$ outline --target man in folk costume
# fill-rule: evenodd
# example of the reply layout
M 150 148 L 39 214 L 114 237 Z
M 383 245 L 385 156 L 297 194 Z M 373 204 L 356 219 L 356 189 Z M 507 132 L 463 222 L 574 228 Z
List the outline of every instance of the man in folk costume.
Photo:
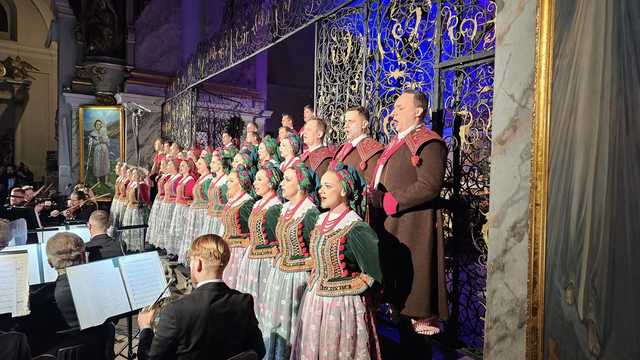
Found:
M 442 217 L 436 205 L 442 188 L 446 161 L 447 148 L 440 136 L 426 127 L 424 123 L 428 100 L 423 93 L 412 90 L 405 90 L 395 103 L 392 115 L 397 122 L 397 135 L 386 147 L 376 165 L 368 196 L 374 218 L 372 222 L 381 238 L 380 251 L 384 280 L 384 294 L 392 309 L 400 312 L 400 328 L 413 351 L 422 352 L 418 348 L 426 345 L 425 339 L 417 335 L 434 335 L 440 331 L 437 325 L 438 319 L 446 319 L 448 315 L 444 270 L 444 244 L 442 230 Z
M 327 170 L 329 164 L 335 153 L 335 149 L 331 147 L 326 146 L 323 142 L 327 127 L 325 122 L 318 118 L 311 119 L 305 124 L 304 131 L 303 142 L 307 145 L 307 149 L 301 155 L 300 160 L 304 162 L 306 166 L 310 168 L 320 179 Z
M 373 171 L 381 154 L 384 149 L 384 146 L 367 135 L 369 122 L 369 114 L 368 110 L 361 106 L 356 106 L 348 109 L 345 114 L 344 130 L 346 135 L 346 142 L 339 147 L 334 159 L 342 162 L 350 166 L 360 173 L 369 184 L 373 179 Z

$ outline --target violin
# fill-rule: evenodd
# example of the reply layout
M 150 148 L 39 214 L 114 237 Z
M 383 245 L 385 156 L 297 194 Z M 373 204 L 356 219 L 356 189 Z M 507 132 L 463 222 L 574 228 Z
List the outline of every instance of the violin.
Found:
M 88 202 L 93 202 L 95 203 L 98 199 L 112 195 L 109 193 L 106 194 L 103 194 L 96 197 L 96 196 L 88 198 L 79 202 L 75 205 L 71 206 L 66 209 L 61 211 L 55 210 L 51 212 L 50 217 L 56 217 L 61 214 L 67 219 L 72 218 L 77 211 Z

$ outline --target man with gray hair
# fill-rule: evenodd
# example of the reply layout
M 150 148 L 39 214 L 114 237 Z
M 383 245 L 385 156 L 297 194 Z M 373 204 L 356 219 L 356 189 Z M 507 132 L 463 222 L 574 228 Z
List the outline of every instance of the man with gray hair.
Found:
M 103 210 L 96 210 L 89 216 L 88 226 L 91 237 L 91 240 L 85 245 L 86 250 L 89 254 L 88 260 L 89 262 L 116 257 L 125 255 L 120 243 L 106 233 L 110 225 L 110 218 L 108 213 Z
M 86 262 L 84 241 L 77 235 L 70 232 L 59 232 L 49 239 L 46 245 L 46 252 L 49 264 L 58 272 L 58 276 L 56 280 L 55 299 L 59 309 L 69 327 L 74 328 L 79 326 L 79 324 L 70 288 L 66 273 L 66 268 L 72 266 L 82 264 Z

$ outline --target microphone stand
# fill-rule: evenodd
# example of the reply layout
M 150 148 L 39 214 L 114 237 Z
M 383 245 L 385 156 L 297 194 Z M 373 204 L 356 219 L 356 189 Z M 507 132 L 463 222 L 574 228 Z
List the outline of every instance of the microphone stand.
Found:
M 88 149 L 88 153 L 86 163 L 84 176 L 81 183 L 86 184 L 86 180 L 88 173 L 89 164 L 93 146 L 93 140 L 94 142 L 93 136 L 90 136 L 89 139 Z

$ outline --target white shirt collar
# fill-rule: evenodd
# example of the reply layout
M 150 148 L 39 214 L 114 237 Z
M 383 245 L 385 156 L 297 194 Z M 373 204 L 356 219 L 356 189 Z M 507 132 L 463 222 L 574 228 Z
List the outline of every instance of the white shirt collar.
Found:
M 415 124 L 410 127 L 399 133 L 398 134 L 398 139 L 401 140 L 405 137 L 419 125 L 417 124 Z
M 225 282 L 221 279 L 211 279 L 213 280 L 208 280 L 197 283 L 196 288 L 198 288 L 206 284 L 211 283 L 223 283 Z
M 358 144 L 368 136 L 365 134 L 363 134 L 359 136 L 351 141 L 351 143 L 354 148 L 357 147 Z

